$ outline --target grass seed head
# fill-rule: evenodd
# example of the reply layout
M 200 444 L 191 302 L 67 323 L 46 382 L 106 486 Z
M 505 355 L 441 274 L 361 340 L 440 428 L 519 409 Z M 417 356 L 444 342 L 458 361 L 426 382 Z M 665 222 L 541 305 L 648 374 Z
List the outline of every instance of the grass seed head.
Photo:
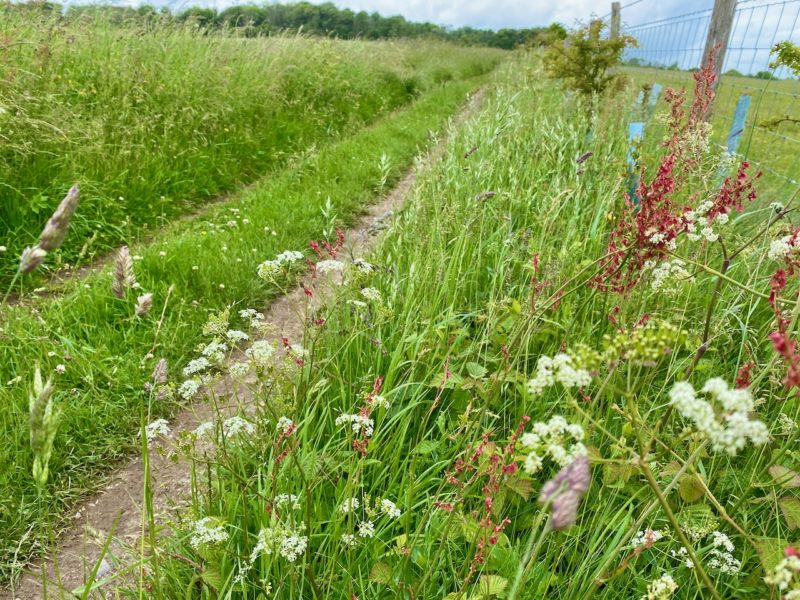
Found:
M 53 214 L 46 224 L 39 241 L 39 247 L 46 251 L 51 251 L 61 246 L 65 238 L 73 215 L 77 207 L 79 196 L 79 189 L 76 183 L 70 189 Z

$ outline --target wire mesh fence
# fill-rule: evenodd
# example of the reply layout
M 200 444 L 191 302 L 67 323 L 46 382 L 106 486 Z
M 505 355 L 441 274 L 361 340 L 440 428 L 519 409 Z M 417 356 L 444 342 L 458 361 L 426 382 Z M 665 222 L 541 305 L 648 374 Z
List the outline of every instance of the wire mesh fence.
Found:
M 714 141 L 725 147 L 732 134 L 740 134 L 737 152 L 764 172 L 766 189 L 776 194 L 800 185 L 800 100 L 800 80 L 784 67 L 772 70 L 770 52 L 776 43 L 785 40 L 800 42 L 800 0 L 740 0 L 736 5 L 732 27 L 723 63 L 712 120 Z M 622 32 L 637 38 L 638 47 L 628 49 L 624 56 L 626 69 L 638 85 L 688 87 L 693 84 L 691 73 L 702 63 L 708 30 L 712 19 L 712 1 L 708 0 L 699 8 L 689 13 L 646 23 L 630 24 L 625 21 L 624 6 L 622 16 Z

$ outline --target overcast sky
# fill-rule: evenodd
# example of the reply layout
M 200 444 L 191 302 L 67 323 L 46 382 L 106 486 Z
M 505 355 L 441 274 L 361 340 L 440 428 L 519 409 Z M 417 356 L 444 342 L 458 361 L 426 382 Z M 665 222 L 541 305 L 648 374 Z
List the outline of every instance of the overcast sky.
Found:
M 356 10 L 376 11 L 385 16 L 399 14 L 413 21 L 425 21 L 457 27 L 467 25 L 479 28 L 518 28 L 544 26 L 557 21 L 569 26 L 580 20 L 585 20 L 593 14 L 602 17 L 610 12 L 611 1 L 583 0 L 333 0 L 335 5 Z M 637 4 L 623 10 L 623 19 L 630 25 L 710 7 L 714 0 L 642 0 Z M 248 0 L 166 0 L 175 9 L 195 5 L 223 8 L 238 3 L 246 4 Z M 309 0 L 317 5 L 325 0 Z M 633 0 L 622 0 L 623 6 Z

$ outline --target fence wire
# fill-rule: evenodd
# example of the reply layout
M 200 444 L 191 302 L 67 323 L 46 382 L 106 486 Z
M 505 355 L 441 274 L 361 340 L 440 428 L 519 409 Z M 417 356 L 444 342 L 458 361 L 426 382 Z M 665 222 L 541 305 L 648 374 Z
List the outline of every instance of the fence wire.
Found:
M 800 101 L 800 82 L 787 68 L 770 69 L 770 52 L 776 43 L 787 39 L 800 44 L 800 0 L 740 0 L 737 4 L 717 93 L 712 121 L 714 141 L 724 146 L 731 130 L 736 106 L 743 94 L 751 97 L 738 154 L 753 163 L 765 173 L 769 192 L 777 194 L 800 184 Z M 691 73 L 701 65 L 712 12 L 712 1 L 706 0 L 694 11 L 668 18 L 632 25 L 626 22 L 623 9 L 621 31 L 638 39 L 638 47 L 627 49 L 623 58 L 627 70 L 637 84 L 691 88 Z

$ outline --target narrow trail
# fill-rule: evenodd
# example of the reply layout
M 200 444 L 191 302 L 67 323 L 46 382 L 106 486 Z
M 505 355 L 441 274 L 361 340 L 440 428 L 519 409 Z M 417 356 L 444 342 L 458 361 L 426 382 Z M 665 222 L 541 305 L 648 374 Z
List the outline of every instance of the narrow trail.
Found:
M 102 548 L 113 529 L 113 541 L 101 564 L 96 579 L 111 578 L 136 560 L 135 552 L 142 533 L 142 496 L 145 480 L 143 458 L 137 456 L 111 476 L 107 485 L 99 492 L 79 505 L 70 524 L 59 536 L 46 564 L 37 564 L 25 571 L 14 588 L 0 591 L 0 600 L 37 600 L 43 598 L 76 598 L 70 591 L 82 586 L 103 553 Z M 196 401 L 171 419 L 169 438 L 151 441 L 149 450 L 154 512 L 157 523 L 165 523 L 191 502 L 190 461 L 184 455 L 169 451 L 181 432 L 191 432 L 201 423 L 240 412 L 247 412 L 248 386 L 241 386 L 224 374 L 214 385 L 213 394 L 217 406 L 206 399 Z M 356 226 L 345 233 L 346 249 L 352 258 L 363 256 L 374 246 L 380 231 L 388 227 L 395 211 L 403 206 L 420 172 L 412 168 L 385 198 L 369 207 Z M 307 303 L 302 284 L 274 301 L 264 313 L 265 320 L 272 325 L 272 333 L 263 339 L 280 340 L 283 336 L 293 341 L 302 339 L 304 328 L 303 316 L 295 308 Z M 486 90 L 481 88 L 471 96 L 466 104 L 451 120 L 453 129 L 457 128 L 480 107 Z M 441 156 L 447 143 L 446 136 L 424 158 L 420 169 L 425 169 Z M 336 293 L 335 286 L 316 288 L 314 304 L 322 304 Z M 114 580 L 92 594 L 92 598 L 114 597 Z M 121 575 L 118 584 L 131 583 L 130 575 Z M 47 573 L 47 592 L 44 587 L 43 570 Z M 230 360 L 235 361 L 241 358 L 239 351 Z

